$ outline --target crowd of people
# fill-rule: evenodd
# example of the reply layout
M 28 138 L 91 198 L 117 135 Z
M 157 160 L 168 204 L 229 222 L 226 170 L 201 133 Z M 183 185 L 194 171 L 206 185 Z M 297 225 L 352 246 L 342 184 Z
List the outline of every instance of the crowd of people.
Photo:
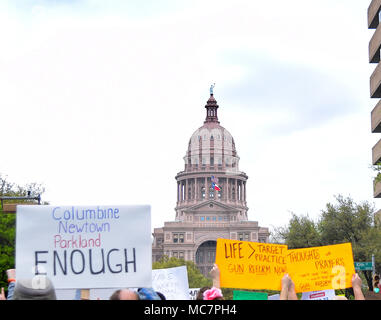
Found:
M 1 287 L 0 300 L 57 300 L 56 291 L 53 284 L 48 277 L 40 276 L 45 278 L 23 279 L 16 280 L 16 269 L 7 269 L 8 283 L 8 292 L 6 297 L 4 289 Z M 166 298 L 162 293 L 150 288 L 138 288 L 136 291 L 126 288 L 116 290 L 109 298 L 109 300 L 166 300 Z M 211 287 L 201 287 L 197 294 L 196 300 L 225 300 L 220 285 L 220 272 L 218 267 L 215 263 L 210 272 L 213 281 Z M 294 283 L 289 275 L 285 274 L 281 281 L 280 300 L 298 300 Z M 352 277 L 352 286 L 355 300 L 366 300 L 362 291 L 362 280 L 356 272 Z M 347 298 L 340 296 L 335 296 L 334 300 L 347 300 Z M 43 285 L 40 284 L 43 279 Z M 37 280 L 38 285 L 35 284 Z

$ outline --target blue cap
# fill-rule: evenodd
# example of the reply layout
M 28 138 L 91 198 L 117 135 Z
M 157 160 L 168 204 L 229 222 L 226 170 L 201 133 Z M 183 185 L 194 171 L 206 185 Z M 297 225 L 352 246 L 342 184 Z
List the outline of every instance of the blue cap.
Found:
M 140 301 L 141 300 L 161 300 L 161 299 L 157 293 L 151 288 L 139 288 L 137 293 L 138 293 Z

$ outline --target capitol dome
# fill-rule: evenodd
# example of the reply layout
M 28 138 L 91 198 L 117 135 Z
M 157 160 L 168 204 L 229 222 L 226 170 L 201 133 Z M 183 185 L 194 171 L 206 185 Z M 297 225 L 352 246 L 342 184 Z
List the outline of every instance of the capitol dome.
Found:
M 259 226 L 257 221 L 248 221 L 247 192 L 247 185 L 248 177 L 245 172 L 239 171 L 238 166 L 239 158 L 237 154 L 234 140 L 232 136 L 225 128 L 221 126 L 217 116 L 218 105 L 213 95 L 213 84 L 206 106 L 206 118 L 203 125 L 194 132 L 189 141 L 185 157 L 185 170 L 178 172 L 175 177 L 177 186 L 176 212 L 175 221 L 167 221 L 162 228 L 155 228 L 153 234 L 152 261 L 160 261 L 163 256 L 172 257 L 194 262 L 202 273 L 207 277 L 214 264 L 216 256 L 217 239 L 222 238 L 243 241 L 268 242 L 269 236 L 269 230 Z
M 218 105 L 212 93 L 205 106 L 207 113 L 204 125 L 196 130 L 192 135 L 188 144 L 188 149 L 184 158 L 185 164 L 185 171 L 209 170 L 210 169 L 218 171 L 233 170 L 238 170 L 238 166 L 239 158 L 236 151 L 234 139 L 228 130 L 221 126 L 217 116 Z

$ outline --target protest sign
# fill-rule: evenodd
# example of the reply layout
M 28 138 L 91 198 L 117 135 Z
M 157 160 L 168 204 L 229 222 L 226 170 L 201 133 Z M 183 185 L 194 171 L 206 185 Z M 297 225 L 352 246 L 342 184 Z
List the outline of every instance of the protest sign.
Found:
M 196 300 L 198 292 L 199 292 L 200 288 L 189 288 L 189 292 L 190 300 Z
M 190 300 L 189 291 L 189 286 L 188 281 L 187 270 L 186 266 L 181 266 L 179 267 L 170 268 L 164 269 L 156 269 L 152 270 L 152 288 L 156 291 L 161 292 L 165 296 L 167 300 Z
M 303 292 L 302 295 L 301 300 L 332 300 L 335 296 L 335 290 L 331 289 L 332 290 L 324 290 L 308 292 Z
M 268 294 L 263 292 L 256 292 L 246 291 L 234 290 L 233 293 L 233 300 L 268 300 Z
M 152 267 L 150 206 L 29 206 L 18 205 L 17 209 L 16 230 L 16 260 L 17 278 L 31 278 L 44 273 L 50 278 L 57 289 L 78 288 L 78 289 L 93 288 L 138 287 L 151 287 L 152 281 Z
M 234 288 L 258 289 L 281 290 L 281 280 L 286 271 L 286 258 L 287 246 L 283 245 L 232 240 L 226 239 L 217 239 L 216 262 L 220 270 L 220 283 L 221 287 Z
M 352 286 L 351 279 L 353 274 L 355 273 L 353 260 L 352 247 L 350 243 L 343 244 L 288 250 L 287 253 L 287 270 L 295 285 L 295 292 L 303 292 L 333 289 L 344 289 Z

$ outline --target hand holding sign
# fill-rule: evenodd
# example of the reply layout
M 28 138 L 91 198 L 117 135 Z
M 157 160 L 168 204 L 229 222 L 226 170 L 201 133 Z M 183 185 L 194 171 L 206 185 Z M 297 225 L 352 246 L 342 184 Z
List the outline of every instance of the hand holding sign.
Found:
M 285 254 L 287 249 L 286 245 L 259 243 L 244 241 L 240 241 L 224 239 L 217 239 L 216 263 L 219 267 L 221 274 L 220 281 L 221 287 L 255 289 L 260 289 L 281 290 L 281 280 L 286 270 L 286 265 Z
M 282 277 L 287 272 L 293 281 L 291 286 L 289 282 L 282 284 L 291 288 L 286 295 L 296 298 L 295 292 L 301 292 L 334 289 L 339 289 L 351 287 L 351 277 L 355 273 L 351 243 L 327 246 L 308 248 L 288 250 L 286 245 L 260 243 L 223 239 L 217 239 L 216 261 L 221 271 L 221 287 L 249 289 L 258 289 L 281 290 Z
M 288 272 L 294 281 L 296 288 L 296 292 L 302 292 L 335 289 L 344 289 L 352 286 L 351 280 L 352 276 L 355 272 L 352 251 L 351 243 L 349 243 L 334 245 L 299 249 L 287 250 L 287 266 Z

